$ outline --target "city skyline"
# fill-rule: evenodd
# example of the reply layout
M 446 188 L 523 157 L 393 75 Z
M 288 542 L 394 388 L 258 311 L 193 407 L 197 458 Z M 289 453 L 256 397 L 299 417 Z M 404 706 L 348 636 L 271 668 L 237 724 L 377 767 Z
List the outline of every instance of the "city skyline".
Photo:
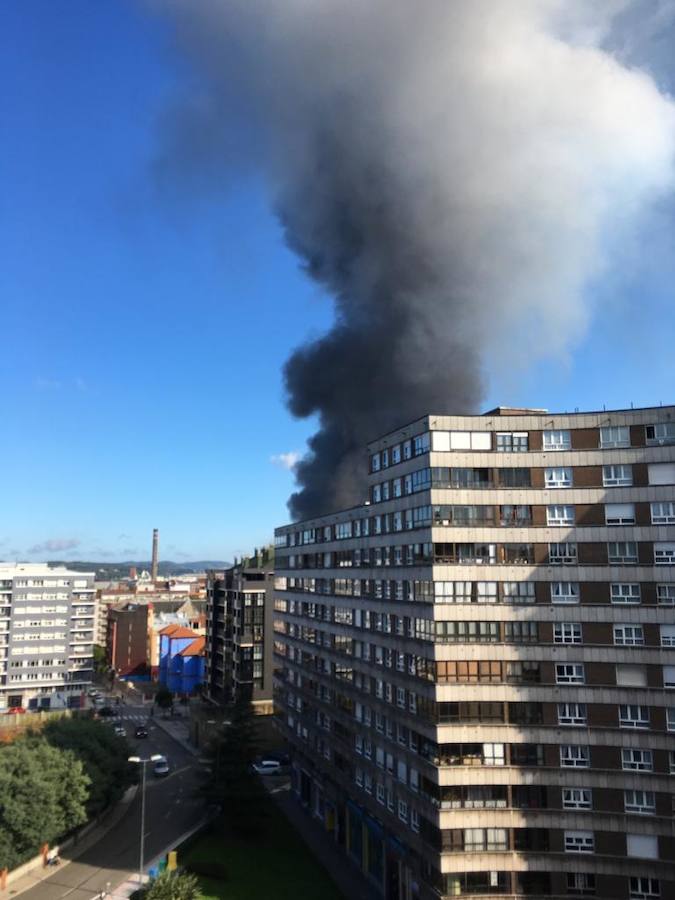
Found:
M 198 169 L 175 171 L 169 148 L 170 121 L 186 98 L 199 102 L 199 85 L 188 61 L 175 50 L 173 24 L 141 4 L 70 4 L 68 16 L 45 1 L 29 7 L 7 5 L 2 11 L 2 78 L 7 131 L 0 153 L 5 188 L 0 226 L 4 251 L 2 288 L 5 347 L 1 368 L 3 411 L 15 438 L 5 443 L 5 516 L 0 527 L 0 558 L 12 561 L 149 559 L 152 527 L 161 529 L 160 559 L 232 559 L 271 541 L 275 524 L 289 519 L 285 504 L 295 487 L 291 470 L 317 426 L 316 417 L 295 420 L 285 407 L 281 368 L 293 349 L 325 332 L 335 320 L 329 296 L 304 274 L 275 217 L 265 176 L 258 168 L 236 165 L 212 194 L 213 180 Z M 671 194 L 660 199 L 658 217 L 637 234 L 620 269 L 614 265 L 586 288 L 589 322 L 585 332 L 564 351 L 530 366 L 516 351 L 513 361 L 485 366 L 486 388 L 475 414 L 500 404 L 547 407 L 554 411 L 667 405 L 675 393 L 671 351 L 675 317 L 669 292 L 674 266 L 666 257 L 673 207 Z M 659 87 L 672 87 L 668 72 L 658 69 Z

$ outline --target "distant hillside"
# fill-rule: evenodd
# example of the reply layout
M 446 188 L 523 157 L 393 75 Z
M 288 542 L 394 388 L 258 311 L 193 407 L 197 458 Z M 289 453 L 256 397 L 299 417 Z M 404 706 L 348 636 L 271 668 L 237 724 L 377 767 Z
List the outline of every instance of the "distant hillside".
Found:
M 129 576 L 130 567 L 136 567 L 139 574 L 145 570 L 150 572 L 151 564 L 149 560 L 141 561 L 101 562 L 76 560 L 78 561 L 50 561 L 50 565 L 64 565 L 76 571 L 94 571 L 99 580 L 114 580 Z M 210 569 L 219 569 L 228 568 L 232 563 L 222 561 L 212 560 L 179 562 L 161 560 L 158 566 L 159 576 L 163 578 L 200 572 Z

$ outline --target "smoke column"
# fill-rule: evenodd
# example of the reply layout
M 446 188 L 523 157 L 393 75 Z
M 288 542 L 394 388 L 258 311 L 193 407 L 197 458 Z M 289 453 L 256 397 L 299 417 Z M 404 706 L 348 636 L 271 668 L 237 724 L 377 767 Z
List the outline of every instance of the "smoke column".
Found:
M 624 242 L 635 239 L 653 205 L 673 189 L 675 107 L 646 73 L 629 67 L 605 48 L 616 15 L 636 4 L 489 0 L 353 0 L 170 0 L 177 43 L 190 55 L 202 77 L 199 102 L 183 120 L 182 154 L 223 173 L 242 154 L 264 171 L 286 238 L 308 272 L 335 301 L 334 325 L 327 334 L 296 349 L 284 370 L 289 410 L 298 418 L 317 414 L 320 425 L 296 471 L 299 489 L 288 502 L 293 518 L 306 518 L 364 501 L 364 442 L 425 413 L 465 413 L 478 409 L 486 374 L 520 369 L 541 353 L 559 358 L 583 333 L 590 315 L 589 287 L 617 262 Z

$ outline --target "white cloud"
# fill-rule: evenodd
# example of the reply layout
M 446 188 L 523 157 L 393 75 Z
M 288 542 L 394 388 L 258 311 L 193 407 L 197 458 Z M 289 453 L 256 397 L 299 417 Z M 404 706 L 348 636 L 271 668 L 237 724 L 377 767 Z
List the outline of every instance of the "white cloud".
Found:
M 53 553 L 59 553 L 79 547 L 81 542 L 77 539 L 56 538 L 47 540 L 42 543 L 35 545 L 27 550 L 31 554 L 42 554 L 46 552 Z
M 273 455 L 269 458 L 271 463 L 287 470 L 293 470 L 295 466 L 301 458 L 301 453 L 297 451 L 289 451 L 289 452 Z

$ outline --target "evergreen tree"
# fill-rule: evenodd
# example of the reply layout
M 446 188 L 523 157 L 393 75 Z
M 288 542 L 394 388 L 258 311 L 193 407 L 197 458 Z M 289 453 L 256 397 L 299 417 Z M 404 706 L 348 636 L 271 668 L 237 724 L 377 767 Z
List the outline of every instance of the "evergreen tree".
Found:
M 143 894 L 143 900 L 198 900 L 201 896 L 198 879 L 195 875 L 187 873 L 170 872 L 166 870 L 156 876 L 151 882 Z

